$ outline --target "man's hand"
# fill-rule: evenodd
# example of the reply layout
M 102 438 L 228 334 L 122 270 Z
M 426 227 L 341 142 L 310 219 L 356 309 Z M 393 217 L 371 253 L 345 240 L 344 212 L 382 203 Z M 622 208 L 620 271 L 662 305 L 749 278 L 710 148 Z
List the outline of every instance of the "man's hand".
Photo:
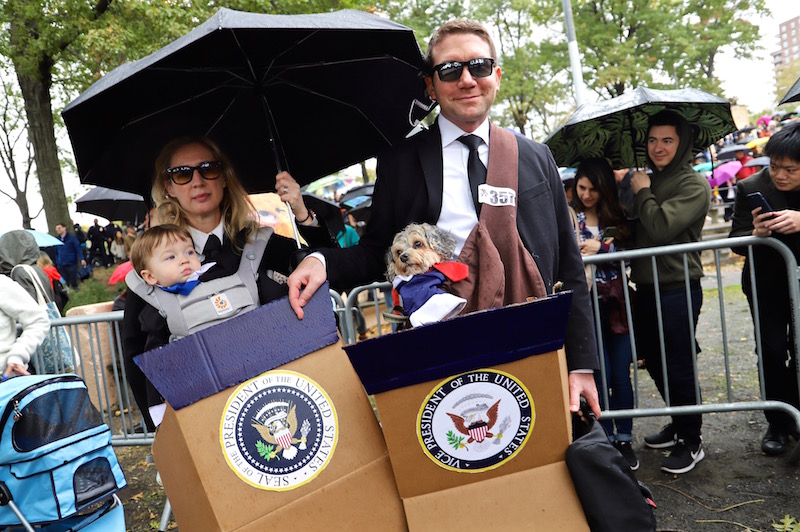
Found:
M 783 210 L 770 213 L 765 213 L 763 217 L 754 215 L 754 227 L 756 227 L 756 219 L 760 219 L 760 225 L 769 233 L 764 236 L 769 236 L 773 232 L 781 234 L 792 234 L 800 231 L 800 211 L 788 210 Z
M 289 289 L 289 301 L 298 318 L 302 320 L 304 316 L 303 308 L 321 285 L 325 282 L 327 275 L 325 268 L 321 261 L 313 256 L 309 256 L 304 259 L 292 273 L 289 277 L 287 282 Z
M 586 400 L 587 404 L 599 420 L 601 412 L 599 404 L 598 396 L 593 373 L 580 373 L 574 372 L 568 374 L 570 411 L 578 414 L 580 406 L 580 397 L 582 396 Z
M 639 191 L 644 188 L 650 188 L 651 184 L 651 180 L 649 175 L 643 170 L 635 171 L 631 180 L 631 188 L 634 194 L 638 194 Z

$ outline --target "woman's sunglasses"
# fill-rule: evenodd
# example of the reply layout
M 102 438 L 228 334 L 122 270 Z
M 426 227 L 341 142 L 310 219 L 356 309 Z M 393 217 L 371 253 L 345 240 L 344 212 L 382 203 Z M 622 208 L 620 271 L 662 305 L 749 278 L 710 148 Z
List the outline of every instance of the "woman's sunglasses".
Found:
M 189 184 L 192 180 L 195 170 L 200 174 L 203 179 L 208 180 L 214 180 L 220 177 L 222 173 L 223 165 L 221 161 L 208 161 L 199 163 L 197 166 L 179 166 L 166 169 L 166 172 L 172 182 L 177 185 Z
M 454 82 L 460 79 L 465 65 L 468 69 L 470 74 L 473 78 L 482 78 L 490 76 L 493 71 L 495 61 L 491 58 L 475 58 L 466 62 L 452 61 L 442 63 L 433 67 L 433 70 L 438 73 L 439 79 L 444 82 Z

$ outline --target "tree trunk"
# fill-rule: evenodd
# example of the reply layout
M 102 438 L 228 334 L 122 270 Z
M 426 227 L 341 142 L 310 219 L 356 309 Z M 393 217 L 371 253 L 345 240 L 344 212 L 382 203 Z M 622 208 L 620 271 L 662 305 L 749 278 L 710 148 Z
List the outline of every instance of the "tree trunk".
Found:
M 24 101 L 28 124 L 28 134 L 34 149 L 34 159 L 49 232 L 55 234 L 55 224 L 62 223 L 71 228 L 71 222 L 64 189 L 56 142 L 49 89 L 51 85 L 50 61 L 44 60 L 39 65 L 36 77 L 20 74 L 17 69 L 17 76 Z

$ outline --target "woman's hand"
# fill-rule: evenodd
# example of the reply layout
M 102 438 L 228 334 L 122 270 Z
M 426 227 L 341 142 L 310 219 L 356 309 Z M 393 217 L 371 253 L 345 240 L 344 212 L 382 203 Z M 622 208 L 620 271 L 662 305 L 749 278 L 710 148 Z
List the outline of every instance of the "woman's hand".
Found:
M 313 219 L 305 205 L 302 196 L 299 185 L 288 172 L 282 171 L 276 177 L 276 191 L 282 202 L 289 202 L 293 214 L 299 223 L 303 225 L 309 225 L 313 223 Z
M 601 246 L 600 241 L 595 239 L 590 239 L 584 241 L 579 244 L 579 247 L 581 255 L 592 255 L 597 254 Z
M 19 375 L 30 375 L 23 365 L 15 363 L 9 363 L 7 367 L 3 374 L 4 380 L 8 378 L 13 377 Z

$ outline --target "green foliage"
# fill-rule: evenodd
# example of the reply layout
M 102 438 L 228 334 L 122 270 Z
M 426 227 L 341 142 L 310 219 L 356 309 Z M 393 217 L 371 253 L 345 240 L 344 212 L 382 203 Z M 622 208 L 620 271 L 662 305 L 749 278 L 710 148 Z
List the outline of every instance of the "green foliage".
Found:
M 794 517 L 790 517 L 787 513 L 782 520 L 778 523 L 772 523 L 772 527 L 776 530 L 782 532 L 800 532 L 800 521 L 797 521 Z
M 723 52 L 749 57 L 758 49 L 759 28 L 748 21 L 767 12 L 764 0 L 573 0 L 577 36 L 580 48 L 584 55 L 584 72 L 589 86 L 601 95 L 608 97 L 618 96 L 627 90 L 642 85 L 654 87 L 695 87 L 722 94 L 714 72 L 716 56 Z
M 259 455 L 269 461 L 278 454 L 274 451 L 274 446 L 265 444 L 263 441 L 260 440 L 256 442 L 256 449 Z
M 636 0 L 575 0 L 572 4 L 579 47 L 584 56 L 584 74 L 587 85 L 604 97 L 618 97 L 627 90 L 642 85 L 656 87 L 655 80 L 659 65 L 659 58 L 663 57 L 670 45 L 670 31 L 679 23 L 680 3 L 676 1 Z
M 794 60 L 786 65 L 778 74 L 776 78 L 776 84 L 775 91 L 776 101 L 780 101 L 800 76 L 800 60 Z M 799 104 L 796 102 L 791 102 L 791 103 L 783 105 L 790 106 L 789 108 L 784 107 L 785 110 L 793 109 Z
M 466 448 L 466 445 L 463 443 L 465 438 L 462 436 L 457 435 L 451 430 L 446 433 L 446 436 L 449 444 L 456 450 Z
M 105 279 L 96 276 L 83 281 L 79 285 L 77 290 L 69 290 L 69 301 L 64 309 L 64 313 L 71 308 L 86 305 L 103 302 L 112 301 L 125 290 L 125 283 L 118 283 L 114 285 L 108 285 L 107 280 L 111 269 L 106 273 L 101 274 Z

